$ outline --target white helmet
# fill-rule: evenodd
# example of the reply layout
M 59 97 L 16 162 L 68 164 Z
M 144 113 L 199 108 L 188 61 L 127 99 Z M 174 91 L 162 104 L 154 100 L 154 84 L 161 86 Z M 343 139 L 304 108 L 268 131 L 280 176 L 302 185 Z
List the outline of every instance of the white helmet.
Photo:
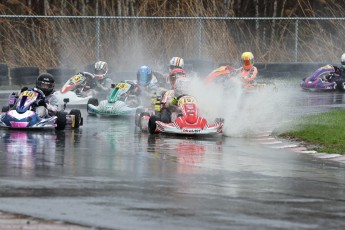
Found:
M 106 75 L 108 71 L 108 66 L 106 62 L 103 61 L 99 61 L 95 63 L 95 67 L 94 70 L 95 78 L 99 80 L 106 78 Z
M 343 53 L 341 57 L 341 63 L 345 68 L 345 53 Z
M 184 66 L 184 62 L 183 58 L 179 57 L 173 57 L 170 61 L 170 68 L 171 70 L 177 68 L 183 68 Z

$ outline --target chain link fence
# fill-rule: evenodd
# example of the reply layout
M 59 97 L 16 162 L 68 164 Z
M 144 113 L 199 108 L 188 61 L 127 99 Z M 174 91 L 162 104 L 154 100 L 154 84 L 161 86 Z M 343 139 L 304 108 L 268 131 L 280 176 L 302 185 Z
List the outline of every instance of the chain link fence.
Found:
M 19 66 L 37 66 L 43 71 L 50 68 L 57 67 L 74 69 L 82 71 L 90 64 L 98 60 L 104 60 L 108 62 L 112 70 L 116 72 L 135 72 L 140 65 L 149 65 L 159 71 L 166 72 L 166 67 L 171 57 L 180 56 L 184 58 L 187 64 L 191 64 L 195 71 L 207 72 L 221 63 L 227 63 L 239 67 L 239 59 L 241 52 L 250 51 L 254 53 L 256 63 L 268 63 L 277 62 L 281 63 L 312 62 L 337 62 L 344 50 L 345 18 L 231 18 L 181 17 L 129 17 L 57 16 L 34 16 L 0 15 L 0 48 L 1 52 L 0 62 L 5 63 L 11 68 Z

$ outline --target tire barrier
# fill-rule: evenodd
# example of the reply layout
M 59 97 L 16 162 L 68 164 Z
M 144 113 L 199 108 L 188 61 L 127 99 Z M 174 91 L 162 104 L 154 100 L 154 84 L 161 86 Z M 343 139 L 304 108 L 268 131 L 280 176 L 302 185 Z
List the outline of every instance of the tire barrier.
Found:
M 53 75 L 55 80 L 56 84 L 63 84 L 71 77 L 77 73 L 75 69 L 67 68 L 49 68 L 48 70 L 47 68 L 47 73 L 49 73 Z
M 199 59 L 196 59 L 192 60 L 185 60 L 185 65 L 192 71 L 197 73 L 199 75 L 197 76 L 205 77 L 213 70 L 217 67 L 213 61 Z
M 8 65 L 3 63 L 0 63 L 0 85 L 9 85 L 10 81 L 9 78 L 9 72 Z
M 37 67 L 18 67 L 14 68 L 11 68 L 10 70 L 11 84 L 14 85 L 30 86 L 35 85 L 36 79 L 38 77 L 39 73 L 39 68 Z
M 301 79 L 311 74 L 318 68 L 327 64 L 332 64 L 338 66 L 341 64 L 325 63 L 286 63 L 282 62 L 276 63 L 262 63 L 258 62 L 254 64 L 258 69 L 260 77 L 269 78 L 279 78 L 300 77 Z M 9 69 L 7 65 L 0 63 L 0 85 L 34 85 L 37 77 L 39 74 L 39 67 L 18 67 Z M 187 72 L 194 71 L 201 77 L 205 77 L 212 71 L 218 67 L 223 65 L 238 66 L 238 63 L 230 62 L 224 62 L 217 65 L 213 61 L 194 59 L 196 60 L 185 60 L 185 68 Z M 46 71 L 55 77 L 56 83 L 61 84 L 65 83 L 70 77 L 77 73 L 75 69 L 67 68 L 51 68 Z M 109 73 L 110 78 L 115 82 L 128 79 L 136 79 L 136 71 L 120 71 L 118 72 Z M 94 64 L 85 65 L 85 71 L 93 73 Z

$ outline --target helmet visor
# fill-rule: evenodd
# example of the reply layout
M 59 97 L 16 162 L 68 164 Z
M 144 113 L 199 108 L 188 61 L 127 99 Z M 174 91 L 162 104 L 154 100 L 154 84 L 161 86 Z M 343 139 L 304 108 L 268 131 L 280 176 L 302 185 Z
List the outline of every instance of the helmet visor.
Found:
M 95 75 L 102 75 L 106 74 L 106 71 L 103 69 L 95 69 L 95 73 L 94 71 Z
M 251 67 L 252 65 L 253 64 L 251 59 L 247 59 L 243 60 L 243 63 L 244 67 Z
M 53 90 L 54 86 L 54 83 L 47 82 L 43 81 L 38 81 L 38 86 L 37 84 L 38 88 L 40 88 L 42 90 Z

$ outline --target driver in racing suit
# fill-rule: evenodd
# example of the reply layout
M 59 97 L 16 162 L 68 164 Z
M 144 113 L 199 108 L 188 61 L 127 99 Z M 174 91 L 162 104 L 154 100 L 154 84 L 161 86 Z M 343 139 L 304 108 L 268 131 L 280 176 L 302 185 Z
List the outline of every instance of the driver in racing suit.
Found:
M 253 52 L 243 52 L 241 56 L 242 67 L 236 70 L 239 72 L 243 83 L 248 84 L 253 84 L 255 83 L 255 79 L 257 75 L 258 72 L 256 67 L 254 65 L 254 57 L 252 53 Z
M 187 76 L 184 70 L 182 69 L 175 69 L 170 72 L 169 77 L 169 81 L 172 87 L 172 91 L 167 91 L 164 96 L 162 102 L 163 106 L 161 110 L 160 119 L 161 121 L 165 123 L 169 123 L 174 120 L 175 120 L 177 116 L 179 116 L 180 111 L 177 105 L 179 98 L 185 95 L 191 83 L 190 79 Z
M 334 70 L 335 71 L 328 75 L 323 77 L 323 80 L 329 82 L 335 82 L 340 78 L 345 78 L 345 53 L 343 53 L 341 57 L 341 67 L 335 66 L 333 64 Z
M 111 87 L 113 83 L 113 82 L 109 77 L 107 73 L 108 73 L 108 64 L 103 61 L 99 61 L 95 63 L 94 68 L 94 72 L 93 74 L 88 72 L 81 72 L 77 73 L 87 78 L 87 80 L 84 85 L 76 90 L 76 94 L 79 94 L 85 97 L 87 96 L 99 94 L 107 94 L 111 91 Z
M 109 78 L 108 74 L 108 65 L 106 62 L 102 61 L 99 61 L 95 63 L 94 71 L 94 75 L 96 80 L 96 87 L 93 89 L 99 92 L 107 93 L 110 92 L 112 83 L 114 82 Z
M 42 95 L 40 95 L 36 102 L 37 105 L 36 112 L 41 118 L 43 118 L 56 115 L 58 111 L 58 105 L 59 107 L 58 99 L 54 93 L 55 81 L 54 77 L 51 74 L 47 73 L 42 73 L 37 77 L 36 82 L 36 88 L 42 91 L 45 95 L 45 99 L 42 98 Z M 29 89 L 28 87 L 24 87 L 21 89 L 21 93 L 22 92 Z
M 252 86 L 256 84 L 255 79 L 257 77 L 258 71 L 256 67 L 254 65 L 254 57 L 252 53 L 250 52 L 244 52 L 241 56 L 241 61 L 242 65 L 240 68 L 236 69 L 230 66 L 221 66 L 213 71 L 209 75 L 206 79 L 207 82 L 217 82 L 221 81 L 222 84 L 226 84 L 226 81 L 230 78 L 235 76 L 239 76 L 245 88 L 251 87 Z
M 160 87 L 157 79 L 152 70 L 149 66 L 144 65 L 139 68 L 137 72 L 137 79 L 136 83 L 138 86 L 137 90 L 136 90 L 135 94 L 142 98 L 144 102 L 149 102 L 153 95 L 154 94 L 159 95 L 162 93 L 162 89 Z

